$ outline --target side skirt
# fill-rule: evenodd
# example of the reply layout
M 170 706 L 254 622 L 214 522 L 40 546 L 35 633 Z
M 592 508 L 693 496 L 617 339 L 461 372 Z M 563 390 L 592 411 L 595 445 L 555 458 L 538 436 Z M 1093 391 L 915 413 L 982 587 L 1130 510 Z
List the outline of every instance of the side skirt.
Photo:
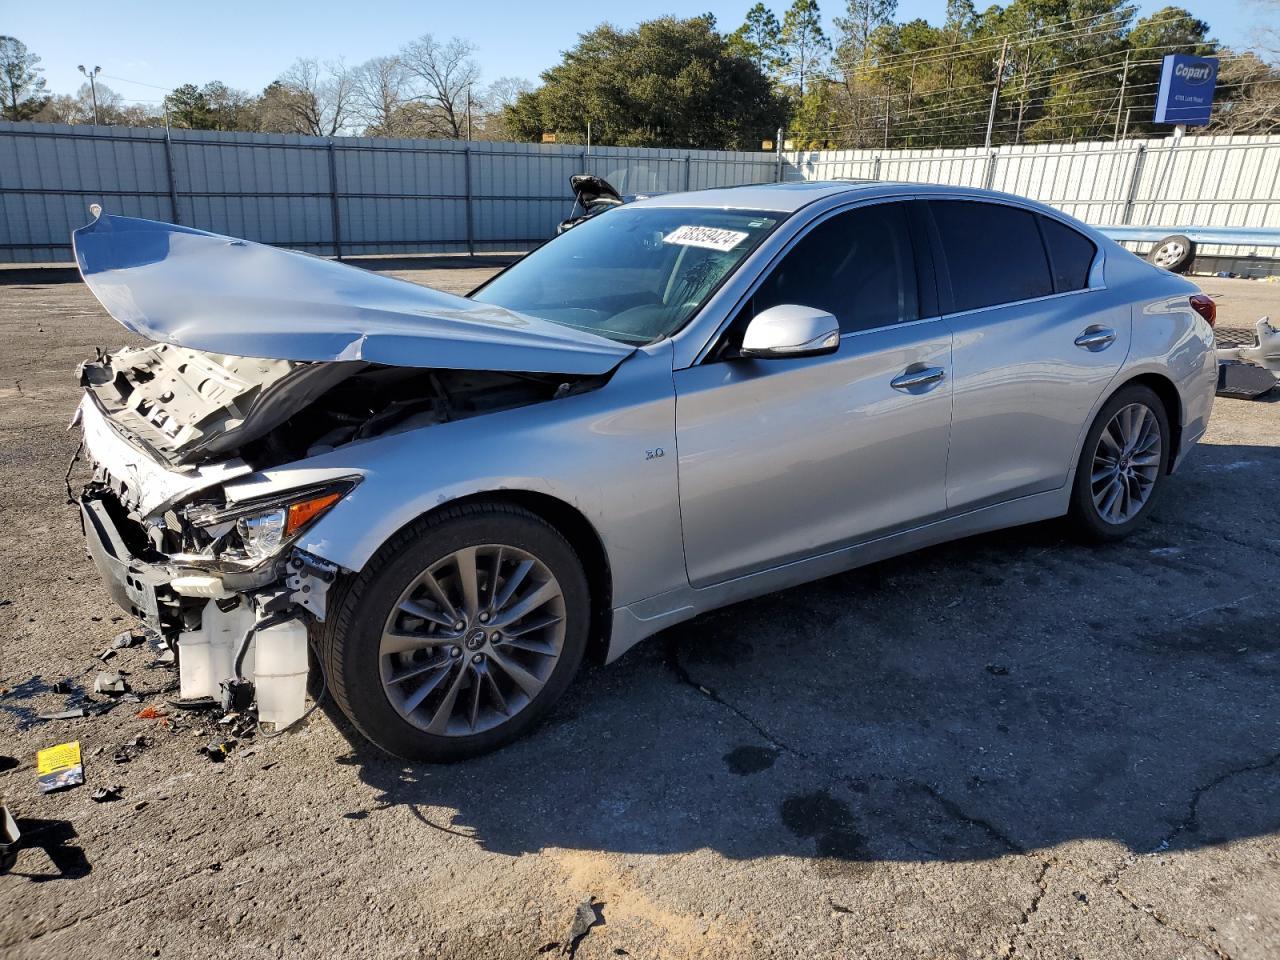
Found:
M 761 571 L 704 588 L 682 587 L 614 610 L 607 662 L 612 662 L 638 642 L 662 630 L 713 609 L 799 585 L 936 544 L 1000 529 L 1066 515 L 1075 474 L 1073 470 L 1066 484 L 1057 489 L 985 507 L 879 538 Z

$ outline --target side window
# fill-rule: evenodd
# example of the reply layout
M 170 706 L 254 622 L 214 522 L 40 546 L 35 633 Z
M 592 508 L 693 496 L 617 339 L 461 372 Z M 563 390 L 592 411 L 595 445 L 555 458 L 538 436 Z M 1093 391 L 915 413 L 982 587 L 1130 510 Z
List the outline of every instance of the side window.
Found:
M 1049 267 L 1035 214 L 1015 207 L 978 201 L 929 201 L 946 258 L 956 312 L 1049 295 L 1053 290 Z
M 753 316 L 774 305 L 792 303 L 826 310 L 838 318 L 842 332 L 864 330 L 919 318 L 916 269 L 905 208 L 902 203 L 884 203 L 861 208 L 834 216 L 816 226 L 791 249 L 756 291 L 750 308 Z
M 1096 253 L 1096 247 L 1092 241 L 1075 230 L 1050 217 L 1039 217 L 1052 264 L 1054 284 L 1057 292 L 1073 291 L 1087 288 L 1090 269 Z

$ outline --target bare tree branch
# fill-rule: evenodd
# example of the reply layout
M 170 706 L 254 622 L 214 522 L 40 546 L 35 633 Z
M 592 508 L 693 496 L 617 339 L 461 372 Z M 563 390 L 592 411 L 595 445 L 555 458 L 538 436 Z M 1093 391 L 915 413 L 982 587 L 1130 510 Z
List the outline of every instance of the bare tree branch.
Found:
M 442 44 L 428 33 L 405 46 L 400 55 L 405 68 L 415 81 L 416 90 L 410 101 L 422 107 L 416 119 L 421 135 L 460 139 L 465 132 L 467 102 L 472 89 L 479 82 L 480 70 L 473 57 L 476 48 L 471 42 L 455 37 Z

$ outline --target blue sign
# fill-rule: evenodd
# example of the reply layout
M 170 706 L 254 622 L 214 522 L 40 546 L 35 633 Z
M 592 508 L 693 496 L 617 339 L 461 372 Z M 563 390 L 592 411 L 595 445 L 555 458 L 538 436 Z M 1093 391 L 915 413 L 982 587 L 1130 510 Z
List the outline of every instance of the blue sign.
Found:
M 1166 55 L 1163 59 L 1154 122 L 1167 124 L 1204 125 L 1209 123 L 1219 64 L 1218 58 L 1184 55 Z

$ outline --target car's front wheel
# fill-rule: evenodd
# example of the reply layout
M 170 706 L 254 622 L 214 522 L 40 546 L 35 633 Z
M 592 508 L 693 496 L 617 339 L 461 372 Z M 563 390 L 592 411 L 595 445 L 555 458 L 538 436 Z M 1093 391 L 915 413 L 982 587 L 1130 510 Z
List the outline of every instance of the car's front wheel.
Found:
M 364 736 L 389 753 L 412 760 L 452 761 L 485 753 L 521 735 L 550 709 L 576 673 L 587 644 L 591 601 L 582 565 L 569 542 L 535 514 L 506 504 L 478 504 L 447 508 L 408 527 L 383 547 L 360 574 L 336 589 L 320 638 L 327 676 L 335 700 Z
M 1087 435 L 1076 472 L 1070 515 L 1076 529 L 1089 540 L 1106 541 L 1119 539 L 1130 534 L 1149 512 L 1167 476 L 1170 451 L 1170 429 L 1164 404 L 1155 392 L 1140 383 L 1123 387 L 1103 406 Z

